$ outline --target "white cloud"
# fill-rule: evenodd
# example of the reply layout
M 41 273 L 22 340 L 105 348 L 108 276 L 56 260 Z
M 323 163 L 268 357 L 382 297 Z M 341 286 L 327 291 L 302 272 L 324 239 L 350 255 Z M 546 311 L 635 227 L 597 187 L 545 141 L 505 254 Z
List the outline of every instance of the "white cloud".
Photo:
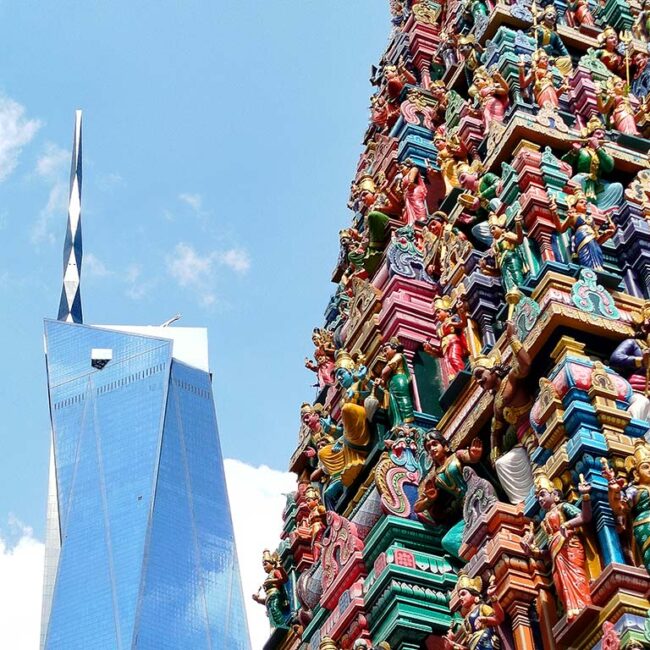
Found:
M 22 150 L 34 137 L 41 125 L 39 120 L 25 118 L 25 107 L 8 97 L 0 96 L 0 181 L 5 180 L 15 168 Z
M 234 248 L 219 254 L 218 259 L 220 263 L 239 273 L 246 273 L 250 268 L 250 255 L 243 249 Z
M 253 650 L 260 650 L 269 637 L 270 629 L 264 607 L 253 601 L 251 597 L 259 588 L 265 577 L 262 567 L 261 560 L 263 550 L 267 548 L 273 550 L 278 546 L 282 529 L 282 513 L 286 503 L 285 494 L 296 490 L 296 477 L 292 474 L 273 470 L 266 466 L 254 467 L 235 459 L 226 459 L 224 463 L 243 588 L 244 598 Z
M 247 272 L 251 264 L 249 255 L 244 249 L 234 248 L 223 251 L 212 251 L 202 255 L 190 244 L 181 242 L 176 245 L 172 254 L 167 257 L 167 269 L 169 273 L 177 282 L 179 286 L 193 289 L 198 296 L 200 304 L 206 308 L 212 306 L 218 301 L 214 291 L 215 265 L 225 266 L 238 273 L 243 274 Z
M 66 182 L 62 180 L 55 182 L 51 187 L 45 207 L 41 210 L 37 219 L 32 228 L 31 237 L 32 243 L 36 245 L 45 242 L 52 244 L 57 241 L 57 236 L 50 229 L 51 223 L 54 217 L 60 217 L 62 231 L 60 235 L 62 242 L 63 240 L 65 221 L 69 197 L 69 190 Z
M 92 277 L 104 278 L 113 275 L 113 272 L 109 270 L 106 266 L 97 256 L 92 253 L 88 253 L 83 256 L 82 267 L 82 272 Z
M 0 535 L 0 603 L 0 647 L 15 650 L 34 650 L 39 647 L 42 585 L 44 554 L 44 544 L 33 537 L 33 531 L 10 516 L 10 531 Z
M 188 205 L 196 212 L 200 212 L 202 208 L 203 203 L 201 194 L 195 193 L 181 193 L 178 198 L 182 201 Z
M 48 180 L 58 180 L 66 169 L 70 164 L 71 155 L 69 151 L 64 149 L 53 143 L 47 143 L 43 154 L 37 159 L 36 168 L 36 173 L 41 177 Z

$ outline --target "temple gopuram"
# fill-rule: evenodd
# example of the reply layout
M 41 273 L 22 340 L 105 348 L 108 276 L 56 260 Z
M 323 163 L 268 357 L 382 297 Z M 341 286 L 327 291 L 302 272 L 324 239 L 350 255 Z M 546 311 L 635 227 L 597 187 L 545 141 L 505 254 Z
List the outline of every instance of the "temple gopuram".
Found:
M 372 70 L 370 120 L 349 197 L 350 226 L 339 233 L 340 253 L 332 274 L 335 290 L 313 335 L 314 355 L 307 363 L 318 384 L 316 399 L 295 407 L 298 443 L 288 465 L 298 480 L 283 512 L 284 528 L 278 547 L 263 552 L 263 590 L 254 598 L 266 607 L 272 630 L 265 650 L 554 650 L 605 650 L 650 648 L 650 159 L 650 1 L 644 0 L 391 0 L 392 29 L 385 54 Z

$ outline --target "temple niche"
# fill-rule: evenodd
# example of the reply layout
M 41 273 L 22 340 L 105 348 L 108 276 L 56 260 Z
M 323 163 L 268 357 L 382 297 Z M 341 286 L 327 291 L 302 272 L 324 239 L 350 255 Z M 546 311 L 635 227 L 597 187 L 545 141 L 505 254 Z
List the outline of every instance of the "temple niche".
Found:
M 271 627 L 267 650 L 432 649 L 584 650 L 650 648 L 650 215 L 650 10 L 646 1 L 390 0 L 389 45 L 373 72 L 369 122 L 348 202 L 350 226 L 337 235 L 341 251 L 331 276 L 336 288 L 312 334 L 316 353 L 306 362 L 315 391 L 300 408 L 299 442 L 288 464 L 298 480 L 284 513 L 284 531 L 276 551 L 265 555 L 265 603 Z

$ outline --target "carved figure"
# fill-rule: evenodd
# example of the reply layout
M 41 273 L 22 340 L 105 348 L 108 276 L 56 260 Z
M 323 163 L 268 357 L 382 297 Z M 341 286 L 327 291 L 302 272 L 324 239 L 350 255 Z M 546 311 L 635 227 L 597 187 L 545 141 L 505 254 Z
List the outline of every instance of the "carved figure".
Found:
M 534 484 L 528 456 L 524 447 L 531 449 L 537 446 L 529 421 L 529 415 L 533 402 L 524 382 L 530 371 L 531 358 L 521 342 L 517 337 L 515 325 L 512 321 L 508 321 L 506 331 L 508 341 L 513 353 L 513 362 L 512 367 L 502 364 L 497 356 L 478 356 L 473 363 L 473 374 L 480 387 L 494 395 L 491 441 L 491 460 L 494 465 L 503 488 L 512 503 L 517 503 L 525 500 Z M 505 433 L 508 428 L 512 429 L 517 441 L 513 448 L 503 455 Z
M 635 337 L 626 339 L 618 345 L 610 357 L 609 364 L 622 374 L 630 384 L 634 392 L 628 409 L 633 417 L 644 420 L 650 420 L 650 401 L 648 397 L 650 390 L 650 304 L 645 304 L 642 312 L 633 312 L 632 314 L 636 328 Z
M 411 395 L 411 376 L 403 347 L 397 338 L 392 338 L 388 343 L 384 344 L 383 351 L 386 358 L 386 364 L 382 370 L 380 379 L 375 383 L 387 387 L 389 394 L 389 415 L 393 427 L 414 421 L 413 405 Z
M 452 506 L 462 505 L 467 487 L 463 474 L 463 465 L 476 463 L 480 460 L 483 448 L 480 440 L 476 438 L 472 441 L 469 450 L 459 450 L 452 452 L 446 439 L 438 430 L 432 429 L 425 434 L 424 446 L 431 459 L 433 466 L 420 486 L 418 498 L 414 505 L 414 510 L 419 513 L 430 510 L 442 491 L 452 498 Z M 444 549 L 459 558 L 459 551 L 462 541 L 465 526 L 465 522 L 462 518 L 458 523 L 453 526 L 442 539 L 441 543 Z
M 326 509 L 321 500 L 319 492 L 316 488 L 309 486 L 304 493 L 304 501 L 306 508 L 306 517 L 298 523 L 297 529 L 298 535 L 309 540 L 313 557 L 315 563 L 319 558 L 322 545 L 321 542 L 326 526 Z
M 603 475 L 608 481 L 608 492 L 610 505 L 613 512 L 619 517 L 624 529 L 627 517 L 631 515 L 633 534 L 637 549 L 645 567 L 650 571 L 650 445 L 643 440 L 636 440 L 634 454 L 626 459 L 625 468 L 632 477 L 631 483 L 622 478 L 616 479 L 615 473 L 608 465 L 606 459 L 601 459 L 603 466 Z
M 496 589 L 493 576 L 488 587 L 486 600 L 482 596 L 483 583 L 480 577 L 470 578 L 466 573 L 460 573 L 455 589 L 460 605 L 460 612 L 463 617 L 463 622 L 459 631 L 454 634 L 450 631 L 444 641 L 446 650 L 500 650 L 501 642 L 497 630 L 498 626 L 502 624 L 505 618 L 505 613 L 495 597 Z
M 572 150 L 563 156 L 562 160 L 571 164 L 575 175 L 572 180 L 579 185 L 585 194 L 588 201 L 604 211 L 609 210 L 619 205 L 623 197 L 623 186 L 619 183 L 609 183 L 603 180 L 603 174 L 608 174 L 613 171 L 615 163 L 613 156 L 604 147 L 605 131 L 603 125 L 597 117 L 593 116 L 582 133 L 583 139 L 573 143 Z
M 427 218 L 427 210 L 426 206 L 427 190 L 424 180 L 420 171 L 413 163 L 410 159 L 406 159 L 400 166 L 400 170 L 402 175 L 401 182 L 401 186 L 404 203 L 403 218 L 407 225 L 412 226 L 426 222 Z
M 467 322 L 467 317 L 463 306 L 455 313 L 452 307 L 452 300 L 448 295 L 434 299 L 434 313 L 436 332 L 440 345 L 435 347 L 431 342 L 424 342 L 423 347 L 424 351 L 430 355 L 444 358 L 449 371 L 448 376 L 451 382 L 458 373 L 464 370 L 469 351 L 464 332 Z
M 465 73 L 468 86 L 472 83 L 474 71 L 481 65 L 481 60 L 483 49 L 476 39 L 474 34 L 461 35 L 458 39 L 458 52 L 464 64 Z
M 625 81 L 619 77 L 613 76 L 608 78 L 605 85 L 601 85 L 598 97 L 598 106 L 600 111 L 609 117 L 609 122 L 616 130 L 629 135 L 640 136 L 635 117 L 635 111 L 632 104 L 636 99 L 632 94 L 628 92 L 627 85 Z
M 489 256 L 493 261 L 492 265 L 485 257 L 480 261 L 481 268 L 488 273 L 497 273 L 501 275 L 507 302 L 516 304 L 516 299 L 520 294 L 519 288 L 525 283 L 524 273 L 526 268 L 519 247 L 524 243 L 523 220 L 520 214 L 515 219 L 515 228 L 514 232 L 506 230 L 506 215 L 499 215 L 491 212 L 488 221 L 492 242 Z
M 556 111 L 560 105 L 559 97 L 561 93 L 568 89 L 566 82 L 562 82 L 558 87 L 556 87 L 552 70 L 550 64 L 550 59 L 545 50 L 540 48 L 533 53 L 530 71 L 526 75 L 525 68 L 525 61 L 519 60 L 519 75 L 520 87 L 523 91 L 532 85 L 534 99 L 539 108 Z
M 541 21 L 532 29 L 536 42 L 536 48 L 544 50 L 548 56 L 555 59 L 555 65 L 564 77 L 571 72 L 572 66 L 570 55 L 566 47 L 557 32 L 557 10 L 554 4 L 549 4 L 541 11 Z
M 595 27 L 596 25 L 595 19 L 590 7 L 589 0 L 574 0 L 567 3 L 567 11 L 570 16 L 573 27 Z
M 461 187 L 459 178 L 460 174 L 464 172 L 468 173 L 480 170 L 480 161 L 474 151 L 473 156 L 473 161 L 470 165 L 469 158 L 470 153 L 461 141 L 457 133 L 447 133 L 445 125 L 441 125 L 434 134 L 433 140 L 438 152 L 438 164 L 440 168 L 443 180 L 445 184 L 446 194 L 448 194 L 455 188 Z
M 643 42 L 647 42 L 650 41 L 650 0 L 643 0 L 641 6 L 641 10 L 638 14 L 632 29 L 635 37 Z
M 265 606 L 271 626 L 275 628 L 288 628 L 289 603 L 284 586 L 288 581 L 288 577 L 281 563 L 277 552 L 271 554 L 269 550 L 263 550 L 263 567 L 267 576 L 257 593 L 252 596 L 254 601 Z M 259 595 L 262 590 L 265 595 Z
M 309 359 L 305 359 L 305 367 L 317 374 L 319 390 L 334 384 L 334 357 L 335 347 L 333 341 L 333 334 L 325 329 L 315 328 L 312 333 L 312 341 L 316 348 L 314 353 L 315 363 Z
M 621 76 L 625 76 L 625 58 L 621 52 L 621 44 L 615 29 L 608 25 L 598 36 L 598 41 L 599 47 L 594 51 L 594 55 L 612 72 L 617 75 Z
M 607 214 L 602 217 L 606 219 L 606 227 L 599 227 L 596 223 L 594 216 L 597 211 L 596 207 L 588 203 L 585 193 L 581 190 L 577 190 L 567 198 L 568 205 L 567 215 L 564 221 L 560 218 L 555 200 L 551 197 L 551 210 L 558 232 L 563 233 L 570 229 L 572 230 L 571 243 L 573 254 L 577 256 L 581 265 L 594 270 L 603 270 L 604 259 L 601 245 L 612 237 L 616 231 L 616 227 Z
M 566 617 L 571 620 L 592 603 L 586 566 L 585 550 L 579 534 L 580 528 L 591 521 L 590 486 L 581 475 L 578 490 L 583 499 L 581 509 L 562 500 L 561 493 L 546 476 L 540 476 L 536 482 L 536 498 L 544 513 L 541 526 L 549 545 L 545 552 L 535 545 L 533 523 L 521 542 L 523 549 L 539 559 L 549 555 L 552 563 L 552 573 L 557 594 L 563 605 Z
M 502 123 L 509 103 L 508 96 L 510 88 L 508 84 L 501 74 L 497 71 L 489 72 L 484 66 L 480 66 L 474 72 L 472 85 L 469 89 L 469 94 L 478 104 L 482 109 L 483 122 L 487 132 L 494 122 Z
M 384 67 L 384 75 L 386 82 L 386 87 L 389 100 L 393 104 L 397 102 L 404 87 L 408 84 L 416 84 L 417 81 L 415 77 L 406 67 L 402 58 L 397 65 L 388 65 Z

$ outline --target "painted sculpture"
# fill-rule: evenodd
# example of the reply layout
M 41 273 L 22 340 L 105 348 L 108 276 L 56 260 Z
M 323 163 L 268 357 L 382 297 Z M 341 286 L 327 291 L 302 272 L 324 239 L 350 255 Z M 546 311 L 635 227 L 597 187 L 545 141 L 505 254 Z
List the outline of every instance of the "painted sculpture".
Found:
M 275 628 L 283 628 L 288 627 L 289 605 L 285 589 L 285 585 L 289 579 L 281 563 L 278 554 L 265 550 L 263 554 L 263 567 L 267 576 L 259 590 L 252 597 L 257 603 L 265 605 L 270 624 Z M 259 594 L 263 591 L 263 595 Z
M 533 35 L 536 40 L 536 47 L 545 51 L 547 55 L 555 60 L 555 64 L 559 71 L 565 76 L 571 71 L 572 65 L 570 56 L 566 47 L 557 32 L 557 10 L 554 4 L 549 4 L 542 10 L 539 22 L 533 29 Z
M 398 339 L 393 338 L 383 346 L 386 363 L 382 371 L 380 379 L 374 384 L 385 386 L 389 394 L 389 414 L 392 426 L 397 426 L 413 422 L 414 420 L 413 405 L 411 395 L 411 375 L 404 352 L 404 348 Z
M 633 537 L 636 543 L 636 550 L 644 566 L 650 571 L 650 444 L 642 440 L 637 440 L 635 445 L 634 454 L 626 459 L 625 468 L 631 475 L 630 483 L 624 479 L 617 479 L 614 471 L 608 465 L 606 460 L 602 458 L 603 466 L 603 474 L 608 483 L 609 502 L 613 512 L 620 518 L 624 528 L 626 519 L 631 516 Z
M 316 373 L 318 380 L 318 385 L 319 389 L 333 385 L 334 381 L 334 355 L 335 349 L 332 332 L 319 328 L 314 328 L 312 335 L 312 341 L 316 349 L 314 353 L 315 362 L 309 359 L 305 359 L 305 366 L 310 370 Z
M 422 174 L 417 166 L 416 167 L 409 158 L 399 167 L 402 175 L 401 186 L 404 203 L 403 220 L 409 226 L 425 223 L 427 219 L 427 212 L 426 203 L 427 191 Z
M 469 94 L 481 108 L 483 121 L 486 131 L 489 131 L 494 122 L 502 123 L 504 119 L 505 112 L 509 104 L 508 96 L 510 91 L 508 83 L 498 71 L 489 72 L 484 66 L 481 66 L 474 71 L 472 85 L 469 89 Z
M 549 57 L 545 50 L 540 48 L 535 51 L 532 56 L 531 66 L 528 73 L 525 72 L 526 63 L 522 60 L 519 61 L 519 79 L 520 87 L 523 91 L 532 86 L 532 92 L 535 103 L 541 109 L 556 111 L 560 105 L 560 95 L 567 87 L 565 82 L 556 85 Z
M 533 402 L 526 386 L 525 380 L 529 373 L 531 362 L 530 356 L 517 336 L 514 323 L 510 320 L 507 324 L 506 334 L 513 356 L 512 366 L 504 365 L 497 355 L 476 357 L 473 364 L 473 375 L 480 387 L 494 395 L 493 413 L 491 431 L 491 447 L 490 458 L 495 467 L 502 486 L 512 503 L 516 503 L 524 501 L 532 488 L 532 474 L 526 449 L 534 448 L 536 444 L 529 420 L 529 415 Z M 508 433 L 514 439 L 508 452 L 504 454 L 504 444 Z
M 566 617 L 570 620 L 576 617 L 586 607 L 592 604 L 588 575 L 586 569 L 586 555 L 584 545 L 580 538 L 580 529 L 591 521 L 590 485 L 581 477 L 578 490 L 582 498 L 582 505 L 581 509 L 562 500 L 561 493 L 546 476 L 541 476 L 536 482 L 535 496 L 543 512 L 541 528 L 549 546 L 545 552 L 535 544 L 532 526 L 521 540 L 522 547 L 534 557 L 539 558 L 550 556 L 554 584 Z
M 469 351 L 465 337 L 464 331 L 467 324 L 467 318 L 462 302 L 460 310 L 453 310 L 451 296 L 445 296 L 434 299 L 434 314 L 437 337 L 439 344 L 428 341 L 423 344 L 424 351 L 433 356 L 441 357 L 445 360 L 448 370 L 448 377 L 451 382 L 458 373 L 464 370 Z
M 481 459 L 483 448 L 480 439 L 473 439 L 469 449 L 452 452 L 449 443 L 439 431 L 432 429 L 425 436 L 424 446 L 432 462 L 432 467 L 421 485 L 420 494 L 414 506 L 414 510 L 419 513 L 430 511 L 442 493 L 451 499 L 453 505 L 461 506 L 467 487 L 462 471 L 464 465 L 476 463 Z M 449 529 L 441 541 L 443 548 L 456 557 L 460 557 L 459 552 L 466 523 L 462 519 Z
M 608 215 L 602 215 L 605 222 L 602 226 L 598 226 L 595 219 L 596 207 L 588 203 L 585 193 L 579 189 L 567 198 L 568 209 L 564 221 L 560 217 L 555 199 L 551 197 L 551 209 L 559 234 L 571 229 L 571 250 L 581 265 L 594 270 L 604 270 L 604 258 L 601 244 L 612 238 L 616 231 L 616 226 Z
M 463 621 L 460 629 L 455 633 L 450 631 L 445 638 L 444 647 L 448 650 L 500 650 L 501 642 L 497 629 L 505 620 L 505 613 L 495 597 L 496 589 L 492 579 L 487 589 L 487 599 L 482 597 L 483 583 L 480 577 L 470 578 L 466 573 L 461 573 L 455 589 Z

